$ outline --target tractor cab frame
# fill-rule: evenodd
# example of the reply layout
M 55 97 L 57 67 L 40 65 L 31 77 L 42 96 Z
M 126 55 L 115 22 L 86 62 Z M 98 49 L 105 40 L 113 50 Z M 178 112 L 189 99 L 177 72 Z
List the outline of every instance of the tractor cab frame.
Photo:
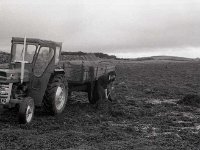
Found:
M 55 68 L 59 62 L 61 53 L 62 43 L 31 38 L 25 38 L 13 37 L 11 43 L 11 57 L 10 61 L 9 68 L 5 69 L 0 69 L 0 104 L 6 107 L 11 108 L 15 106 L 19 106 L 19 119 L 20 123 L 28 123 L 32 121 L 35 106 L 41 106 L 43 101 L 44 96 L 50 79 L 56 72 Z
M 50 77 L 55 70 L 55 68 L 58 63 L 60 59 L 61 50 L 62 46 L 62 43 L 44 40 L 30 38 L 26 38 L 24 42 L 24 38 L 13 37 L 12 40 L 11 56 L 11 60 L 10 69 L 21 69 L 22 65 L 22 62 L 21 64 L 23 53 L 24 53 L 25 58 L 24 56 L 25 65 L 24 70 L 28 72 L 29 74 L 28 85 L 29 83 L 28 89 L 27 91 L 29 92 L 26 94 L 33 98 L 36 106 L 41 106 L 44 94 Z M 25 41 L 26 42 L 26 47 L 24 52 L 24 45 Z M 25 74 L 22 71 L 21 74 Z M 24 80 L 25 83 L 28 80 Z

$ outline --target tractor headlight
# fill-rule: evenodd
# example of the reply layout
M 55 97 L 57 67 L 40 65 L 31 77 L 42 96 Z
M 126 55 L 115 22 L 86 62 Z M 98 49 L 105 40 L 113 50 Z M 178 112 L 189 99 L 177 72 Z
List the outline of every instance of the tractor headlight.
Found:
M 0 85 L 0 95 L 8 95 L 9 91 L 9 87 L 6 85 Z
M 10 84 L 0 84 L 0 104 L 5 104 L 9 103 L 11 94 L 12 83 L 8 83 Z
M 8 95 L 8 93 L 5 89 L 5 91 L 1 90 L 0 93 L 0 95 Z

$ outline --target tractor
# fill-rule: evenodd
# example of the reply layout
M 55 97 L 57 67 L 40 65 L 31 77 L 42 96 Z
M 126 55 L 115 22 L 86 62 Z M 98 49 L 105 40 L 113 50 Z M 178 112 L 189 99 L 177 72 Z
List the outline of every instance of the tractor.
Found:
M 99 77 L 103 75 L 108 74 L 115 71 L 115 66 L 111 66 L 103 61 L 61 61 L 61 55 L 62 43 L 58 42 L 51 41 L 32 38 L 26 38 L 13 37 L 11 43 L 11 55 L 10 62 L 8 68 L 0 69 L 0 105 L 10 108 L 17 107 L 18 109 L 18 117 L 19 123 L 24 124 L 29 124 L 32 120 L 34 115 L 35 107 L 37 106 L 41 107 L 42 105 L 51 115 L 57 115 L 63 112 L 68 98 L 68 93 L 71 93 L 73 91 L 83 91 L 88 93 L 88 98 L 91 104 L 95 104 L 98 98 L 97 85 L 97 81 Z

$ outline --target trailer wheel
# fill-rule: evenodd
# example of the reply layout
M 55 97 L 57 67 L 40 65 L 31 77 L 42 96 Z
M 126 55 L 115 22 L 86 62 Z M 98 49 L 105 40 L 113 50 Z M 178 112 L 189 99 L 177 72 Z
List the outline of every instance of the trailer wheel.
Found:
M 19 108 L 19 112 L 18 117 L 19 123 L 24 124 L 28 124 L 32 121 L 34 114 L 35 107 L 34 102 L 34 101 L 31 97 L 27 97 L 22 101 L 24 102 L 20 103 Z
M 88 90 L 87 91 L 88 95 L 88 99 L 91 104 L 96 104 L 97 100 L 98 102 L 99 97 L 98 93 L 97 82 L 92 82 L 88 84 Z
M 68 93 L 68 87 L 64 78 L 64 75 L 60 74 L 58 74 L 51 78 L 49 83 L 48 84 L 44 97 L 43 102 L 45 110 L 52 115 L 56 115 L 62 113 L 65 107 L 67 101 Z

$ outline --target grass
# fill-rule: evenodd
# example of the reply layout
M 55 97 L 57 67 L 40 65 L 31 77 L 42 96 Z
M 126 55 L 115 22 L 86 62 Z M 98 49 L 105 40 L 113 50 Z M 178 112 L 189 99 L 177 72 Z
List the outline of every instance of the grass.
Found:
M 188 94 L 194 95 L 199 93 L 200 87 L 200 62 L 188 61 L 181 62 L 159 61 L 125 61 L 117 64 L 117 79 L 115 83 L 115 91 L 113 103 L 107 103 L 109 110 L 97 109 L 88 103 L 86 94 L 80 94 L 74 93 L 63 114 L 55 117 L 46 115 L 42 109 L 37 110 L 32 124 L 28 126 L 24 125 L 19 125 L 17 121 L 16 111 L 3 110 L 0 116 L 0 148 L 3 149 L 89 149 L 149 149 L 200 149 L 200 122 L 200 108 L 188 105 L 177 104 L 177 102 Z

